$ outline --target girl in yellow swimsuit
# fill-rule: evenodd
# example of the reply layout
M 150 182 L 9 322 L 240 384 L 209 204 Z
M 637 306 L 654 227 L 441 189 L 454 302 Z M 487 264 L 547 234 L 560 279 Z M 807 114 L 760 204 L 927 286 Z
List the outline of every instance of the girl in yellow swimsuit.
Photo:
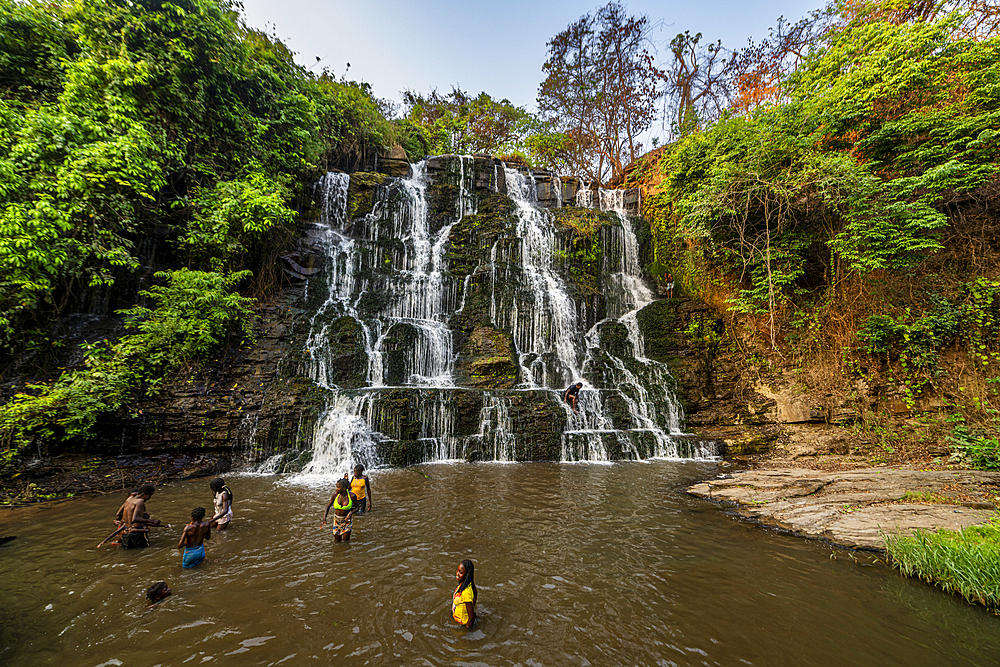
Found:
M 346 541 L 350 540 L 352 528 L 352 519 L 357 501 L 351 492 L 348 480 L 340 478 L 336 485 L 336 492 L 332 495 L 324 513 L 321 527 L 326 524 L 328 513 L 332 506 L 334 510 L 334 536 L 335 542 Z
M 474 581 L 474 563 L 470 560 L 462 560 L 456 571 L 456 580 L 458 584 L 453 595 L 453 604 L 452 608 L 453 618 L 455 622 L 468 628 L 472 627 L 476 618 L 475 610 L 478 594 Z

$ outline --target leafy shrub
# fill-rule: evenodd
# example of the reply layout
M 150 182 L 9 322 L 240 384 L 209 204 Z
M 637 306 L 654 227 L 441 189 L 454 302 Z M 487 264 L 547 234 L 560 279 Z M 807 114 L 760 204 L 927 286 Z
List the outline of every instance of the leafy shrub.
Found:
M 111 343 L 86 345 L 83 367 L 67 370 L 52 384 L 32 384 L 0 408 L 0 441 L 7 445 L 8 452 L 17 450 L 37 438 L 46 441 L 71 441 L 91 437 L 95 423 L 102 415 L 119 410 L 141 385 L 184 362 L 203 354 L 219 343 L 223 335 L 234 325 L 249 335 L 251 320 L 250 299 L 232 292 L 233 286 L 249 274 L 240 272 L 229 276 L 183 269 L 156 274 L 167 282 L 142 293 L 157 303 L 156 309 L 137 307 L 122 312 L 128 317 L 128 328 L 138 331 Z
M 953 443 L 958 455 L 956 459 L 961 463 L 978 470 L 1000 470 L 1000 441 L 996 434 L 991 434 L 982 429 L 971 429 L 963 423 L 959 423 L 954 426 L 952 435 L 946 438 Z

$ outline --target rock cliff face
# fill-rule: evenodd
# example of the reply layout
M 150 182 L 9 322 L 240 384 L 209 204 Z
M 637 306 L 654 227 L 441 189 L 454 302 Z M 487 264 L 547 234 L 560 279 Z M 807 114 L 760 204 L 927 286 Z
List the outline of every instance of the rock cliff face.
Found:
M 308 463 L 320 418 L 331 409 L 332 391 L 353 393 L 377 437 L 373 444 L 379 461 L 401 466 L 437 457 L 444 441 L 455 455 L 472 460 L 497 457 L 496 432 L 517 434 L 505 445 L 510 460 L 558 460 L 568 455 L 566 437 L 571 415 L 559 397 L 570 376 L 564 377 L 555 351 L 520 357 L 511 312 L 528 310 L 531 294 L 512 288 L 523 280 L 524 248 L 518 236 L 518 204 L 507 194 L 509 178 L 525 178 L 526 168 L 509 170 L 490 156 L 444 156 L 426 161 L 427 226 L 431 235 L 448 229 L 442 254 L 455 289 L 446 323 L 451 336 L 451 388 L 408 386 L 414 371 L 414 351 L 425 334 L 418 320 L 398 320 L 378 336 L 383 389 L 377 400 L 361 400 L 371 383 L 371 332 L 360 322 L 394 308 L 391 284 L 413 250 L 397 232 L 372 236 L 365 220 L 388 219 L 405 204 L 391 186 L 404 170 L 391 160 L 381 162 L 387 173 L 354 173 L 345 192 L 345 234 L 370 241 L 359 254 L 364 278 L 372 288 L 358 292 L 355 316 L 324 307 L 323 275 L 338 268 L 329 264 L 328 239 L 317 225 L 306 224 L 297 245 L 277 259 L 287 279 L 285 288 L 258 308 L 254 340 L 232 345 L 209 360 L 166 378 L 156 395 L 140 401 L 131 413 L 105 423 L 98 449 L 124 457 L 175 456 L 198 461 L 170 467 L 170 476 L 207 475 L 272 459 L 276 469 L 295 470 Z M 614 213 L 575 206 L 578 201 L 596 201 L 597 195 L 574 180 L 536 171 L 530 174 L 539 206 L 553 211 L 552 270 L 562 278 L 579 330 L 587 331 L 612 314 L 608 275 L 620 260 L 621 221 Z M 649 357 L 672 366 L 677 391 L 692 424 L 732 422 L 732 417 L 719 410 L 717 396 L 731 392 L 726 363 L 691 328 L 692 321 L 717 326 L 696 303 L 677 299 L 652 302 L 638 314 Z M 630 351 L 626 327 L 609 320 L 598 327 L 601 352 L 581 372 L 595 387 L 591 399 L 608 429 L 634 430 L 636 425 L 630 398 L 614 386 L 614 361 Z M 655 455 L 657 442 L 646 432 L 624 437 L 602 436 L 601 455 L 615 460 Z M 649 263 L 648 228 L 642 219 L 632 218 L 641 267 Z M 318 348 L 323 349 L 323 382 L 316 382 Z M 638 193 L 623 198 L 624 208 L 638 210 Z M 447 438 L 442 438 L 436 420 L 447 411 Z M 593 441 L 577 448 L 575 456 L 592 456 Z M 535 389 L 525 390 L 526 372 L 537 373 Z
M 392 177 L 402 171 L 393 166 L 386 174 L 353 173 L 347 186 L 342 179 L 331 179 L 346 188 L 345 217 L 328 216 L 330 273 L 309 288 L 312 325 L 307 362 L 297 370 L 327 388 L 320 430 L 326 458 L 332 445 L 361 460 L 405 464 L 436 458 L 551 460 L 570 458 L 642 458 L 676 451 L 670 434 L 681 435 L 672 406 L 659 403 L 672 386 L 636 360 L 631 330 L 616 320 L 649 300 L 640 268 L 649 262 L 648 227 L 642 220 L 575 204 L 599 205 L 606 195 L 546 172 L 508 166 L 489 156 L 438 156 L 411 167 L 407 181 Z M 306 460 L 298 449 L 282 450 L 270 443 L 254 449 L 286 471 Z M 560 399 L 564 387 L 579 378 L 590 383 L 578 418 Z M 618 211 L 639 210 L 637 191 L 615 198 Z M 679 446 L 689 455 L 703 445 L 693 440 Z M 320 447 L 309 468 L 315 471 Z M 643 386 L 653 382 L 655 397 Z

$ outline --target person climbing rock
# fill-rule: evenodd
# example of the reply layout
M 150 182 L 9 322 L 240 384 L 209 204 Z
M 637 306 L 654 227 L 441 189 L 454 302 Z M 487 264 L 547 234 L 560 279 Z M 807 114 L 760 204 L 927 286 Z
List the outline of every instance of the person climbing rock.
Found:
M 578 412 L 578 395 L 580 390 L 583 386 L 583 382 L 577 382 L 576 384 L 572 385 L 564 392 L 563 399 L 566 403 L 570 404 L 574 412 Z

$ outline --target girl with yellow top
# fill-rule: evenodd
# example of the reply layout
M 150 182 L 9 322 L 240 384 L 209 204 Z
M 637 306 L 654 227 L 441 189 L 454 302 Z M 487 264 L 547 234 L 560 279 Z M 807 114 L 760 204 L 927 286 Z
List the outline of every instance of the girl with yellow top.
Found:
M 373 509 L 371 486 L 369 478 L 364 475 L 364 466 L 360 464 L 355 466 L 353 476 L 350 482 L 352 493 L 356 496 L 358 504 L 355 512 L 359 514 L 363 513 L 368 509 Z
M 474 581 L 474 563 L 470 560 L 462 560 L 458 567 L 455 576 L 458 584 L 453 595 L 453 603 L 452 610 L 454 622 L 471 629 L 476 619 L 475 610 L 478 594 Z
M 356 508 L 357 500 L 350 491 L 348 479 L 339 479 L 336 484 L 336 490 L 327 506 L 320 526 L 325 526 L 330 508 L 334 508 L 334 542 L 348 542 L 351 536 L 353 515 Z

